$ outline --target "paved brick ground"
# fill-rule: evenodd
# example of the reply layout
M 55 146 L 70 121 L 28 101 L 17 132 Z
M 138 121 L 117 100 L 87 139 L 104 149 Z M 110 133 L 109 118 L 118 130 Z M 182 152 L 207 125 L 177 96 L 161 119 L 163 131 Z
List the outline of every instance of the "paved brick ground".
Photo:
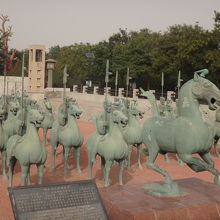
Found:
M 84 135 L 84 143 L 82 147 L 81 156 L 81 166 L 83 173 L 80 175 L 76 175 L 75 162 L 73 158 L 73 150 L 71 153 L 69 160 L 70 172 L 68 176 L 63 176 L 63 164 L 62 160 L 61 147 L 59 149 L 57 153 L 56 166 L 57 170 L 53 173 L 50 169 L 51 165 L 51 147 L 49 144 L 47 147 L 48 157 L 44 174 L 44 183 L 60 182 L 67 181 L 83 180 L 87 179 L 88 174 L 87 165 L 87 155 L 85 145 L 88 135 L 95 131 L 91 122 L 78 121 L 80 128 Z M 147 157 L 142 154 L 141 159 L 143 166 L 143 170 L 138 170 L 136 162 L 136 151 L 134 150 L 132 154 L 132 171 L 125 170 L 123 176 L 124 184 L 132 184 L 147 183 L 157 181 L 161 181 L 162 177 L 158 174 L 153 171 L 149 170 L 145 165 Z M 210 173 L 206 172 L 196 173 L 186 166 L 180 166 L 173 155 L 171 155 L 171 163 L 166 163 L 160 154 L 156 161 L 158 165 L 165 168 L 170 174 L 174 179 L 178 179 L 194 177 L 202 179 L 213 183 L 213 177 Z M 13 215 L 7 191 L 8 181 L 3 181 L 0 174 L 0 220 L 9 220 L 13 219 Z M 100 160 L 98 159 L 97 163 L 94 165 L 93 174 L 96 181 L 98 187 L 103 187 L 103 182 L 100 167 Z M 15 170 L 14 179 L 14 186 L 19 186 L 21 183 L 21 176 L 19 164 L 18 163 Z M 117 167 L 113 167 L 111 173 L 110 177 L 113 185 L 117 185 Z M 36 185 L 37 179 L 37 171 L 34 165 L 31 169 L 31 183 Z M 217 168 L 220 170 L 220 160 L 213 155 L 214 160 Z M 39 132 L 42 138 L 42 131 Z M 1 164 L 0 167 L 1 170 Z

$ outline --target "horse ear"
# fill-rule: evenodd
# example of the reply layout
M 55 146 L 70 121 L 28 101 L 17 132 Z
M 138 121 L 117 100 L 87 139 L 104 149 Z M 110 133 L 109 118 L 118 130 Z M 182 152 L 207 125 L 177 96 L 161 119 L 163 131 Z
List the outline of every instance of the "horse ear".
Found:
M 194 81 L 199 81 L 200 77 L 196 72 L 194 75 Z

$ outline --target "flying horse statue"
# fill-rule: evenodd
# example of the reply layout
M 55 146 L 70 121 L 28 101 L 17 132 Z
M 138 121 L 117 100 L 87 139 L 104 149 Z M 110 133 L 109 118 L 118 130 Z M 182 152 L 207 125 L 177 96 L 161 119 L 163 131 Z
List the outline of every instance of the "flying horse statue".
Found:
M 210 110 L 216 110 L 220 103 L 220 91 L 214 84 L 204 77 L 208 74 L 207 68 L 196 72 L 195 71 L 194 78 L 183 85 L 180 90 L 178 104 L 178 117 L 174 119 L 169 119 L 159 116 L 155 116 L 145 121 L 142 132 L 143 142 L 148 148 L 149 154 L 149 158 L 147 162 L 148 167 L 164 176 L 165 180 L 165 184 L 146 184 L 145 188 L 148 193 L 159 196 L 168 196 L 179 195 L 184 193 L 171 178 L 168 172 L 162 169 L 154 163 L 159 153 L 164 154 L 168 152 L 176 153 L 182 161 L 186 163 L 190 168 L 196 172 L 209 171 L 214 175 L 214 183 L 220 186 L 220 172 L 214 167 L 214 163 L 209 153 L 210 150 L 213 144 L 215 133 L 214 128 L 203 121 L 202 114 L 199 109 L 199 100 L 203 100 L 207 102 Z M 201 159 L 192 156 L 196 153 L 200 155 Z M 148 96 L 148 94 L 142 90 L 142 96 Z

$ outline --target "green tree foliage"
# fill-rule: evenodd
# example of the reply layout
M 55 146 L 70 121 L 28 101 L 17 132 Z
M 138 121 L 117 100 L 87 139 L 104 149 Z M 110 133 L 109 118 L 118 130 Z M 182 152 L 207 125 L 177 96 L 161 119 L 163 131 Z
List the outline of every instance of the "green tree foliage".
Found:
M 92 45 L 88 43 L 84 44 L 83 43 L 62 47 L 58 45 L 50 48 L 46 58 L 52 58 L 56 60 L 54 75 L 54 85 L 58 87 L 62 87 L 62 79 L 64 66 L 67 64 L 68 68 L 69 77 L 67 86 L 72 87 L 73 84 L 81 85 L 85 85 L 85 81 L 89 79 L 93 81 L 93 85 L 104 86 L 106 60 L 110 59 L 110 71 L 114 73 L 110 78 L 110 86 L 114 87 L 114 75 L 117 70 L 119 73 L 119 80 L 118 82 L 120 87 L 125 87 L 125 82 L 127 67 L 129 67 L 132 80 L 136 82 L 137 86 L 146 89 L 156 89 L 159 93 L 161 90 L 161 73 L 164 72 L 165 80 L 165 90 L 171 90 L 175 89 L 177 82 L 178 71 L 181 71 L 183 80 L 186 81 L 192 78 L 195 70 L 206 68 L 210 70 L 209 78 L 220 87 L 220 12 L 214 11 L 214 22 L 213 30 L 209 31 L 204 29 L 197 24 L 193 25 L 175 25 L 168 28 L 166 32 L 153 32 L 148 29 L 143 29 L 139 31 L 127 32 L 129 31 L 121 29 L 116 33 L 112 34 L 107 41 L 103 41 Z M 16 53 L 19 61 L 16 65 L 14 74 L 19 76 L 21 65 L 21 53 Z M 95 56 L 86 56 L 87 53 L 93 54 Z

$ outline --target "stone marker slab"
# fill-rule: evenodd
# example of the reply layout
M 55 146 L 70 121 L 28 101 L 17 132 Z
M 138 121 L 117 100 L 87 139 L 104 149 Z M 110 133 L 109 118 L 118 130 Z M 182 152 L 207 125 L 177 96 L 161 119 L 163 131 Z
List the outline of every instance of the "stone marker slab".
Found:
M 68 182 L 60 183 L 44 184 L 40 185 L 20 187 L 8 188 L 15 219 L 22 220 L 48 220 L 52 219 L 73 220 L 75 219 L 80 220 L 103 220 L 108 219 L 105 209 L 102 203 L 100 195 L 96 185 L 94 181 L 90 180 L 86 181 Z

